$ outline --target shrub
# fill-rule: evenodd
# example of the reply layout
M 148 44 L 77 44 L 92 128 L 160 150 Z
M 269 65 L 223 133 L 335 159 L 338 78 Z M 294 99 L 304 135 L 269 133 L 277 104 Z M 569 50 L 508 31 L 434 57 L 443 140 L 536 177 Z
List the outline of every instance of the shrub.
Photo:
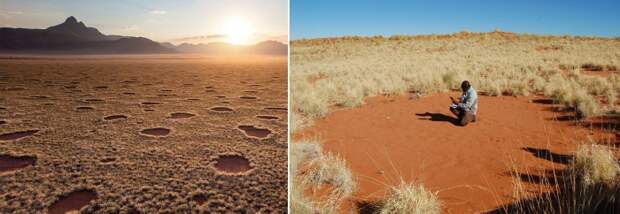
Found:
M 599 114 L 600 110 L 598 103 L 593 96 L 589 95 L 585 90 L 578 90 L 575 92 L 574 99 L 574 106 L 576 107 L 577 113 L 577 117 L 580 118 L 585 118 L 593 116 Z

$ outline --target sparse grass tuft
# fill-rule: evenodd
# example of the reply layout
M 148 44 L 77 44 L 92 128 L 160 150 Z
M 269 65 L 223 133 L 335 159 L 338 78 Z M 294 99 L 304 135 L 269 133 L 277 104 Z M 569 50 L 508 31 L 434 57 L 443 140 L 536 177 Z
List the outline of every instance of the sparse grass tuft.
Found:
M 440 204 L 435 194 L 425 190 L 423 186 L 407 183 L 402 180 L 399 186 L 391 188 L 380 211 L 381 214 L 395 214 L 400 213 L 423 214 L 436 214 L 440 213 Z
M 353 178 L 351 171 L 346 166 L 345 160 L 329 153 L 318 156 L 320 157 L 313 159 L 308 162 L 308 171 L 304 172 L 303 178 L 303 182 L 313 186 L 328 185 L 333 189 L 329 197 L 333 199 L 341 199 L 352 195 L 356 189 L 356 183 Z
M 351 171 L 347 167 L 343 159 L 328 153 L 323 154 L 318 140 L 307 140 L 309 141 L 291 143 L 291 148 L 290 169 L 292 178 L 291 207 L 293 213 L 334 213 L 344 198 L 349 197 L 356 191 L 356 183 L 353 178 Z M 304 190 L 309 190 L 314 191 L 326 186 L 330 189 L 325 198 L 317 199 L 311 198 L 304 195 Z
M 620 168 L 611 150 L 607 146 L 592 144 L 579 146 L 575 154 L 574 170 L 578 173 L 578 177 L 582 179 L 581 182 L 586 185 L 592 185 L 602 183 L 612 185 L 618 185 L 618 177 L 620 174 Z

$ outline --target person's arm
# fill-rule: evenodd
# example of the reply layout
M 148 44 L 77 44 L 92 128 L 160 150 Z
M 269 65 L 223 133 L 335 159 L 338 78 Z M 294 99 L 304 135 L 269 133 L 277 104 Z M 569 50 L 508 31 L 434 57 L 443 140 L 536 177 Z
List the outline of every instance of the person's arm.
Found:
M 458 102 L 452 97 L 450 97 L 451 100 L 454 105 L 458 105 Z

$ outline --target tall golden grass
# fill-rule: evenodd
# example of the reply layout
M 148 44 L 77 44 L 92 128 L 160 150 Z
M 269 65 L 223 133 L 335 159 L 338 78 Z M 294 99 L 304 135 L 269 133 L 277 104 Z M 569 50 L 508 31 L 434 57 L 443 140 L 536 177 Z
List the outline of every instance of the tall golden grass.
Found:
M 292 123 L 300 125 L 309 118 L 322 117 L 327 114 L 329 106 L 336 105 L 350 107 L 362 104 L 364 97 L 387 94 L 401 94 L 411 91 L 426 94 L 457 89 L 462 80 L 469 80 L 480 92 L 490 95 L 516 95 L 545 94 L 577 110 L 580 115 L 586 117 L 600 114 L 614 107 L 620 84 L 620 77 L 616 71 L 620 63 L 620 40 L 607 38 L 556 36 L 542 36 L 496 32 L 487 33 L 459 33 L 447 35 L 372 37 L 345 37 L 291 41 L 291 81 L 292 111 L 298 115 Z M 615 73 L 608 78 L 587 76 L 581 72 L 585 70 Z

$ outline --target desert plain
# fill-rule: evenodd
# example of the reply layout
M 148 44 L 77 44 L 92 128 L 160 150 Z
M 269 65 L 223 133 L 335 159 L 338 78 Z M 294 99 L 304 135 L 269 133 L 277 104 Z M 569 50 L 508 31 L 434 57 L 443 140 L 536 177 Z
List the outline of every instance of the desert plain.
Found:
M 287 202 L 287 65 L 285 57 L 234 56 L 214 56 L 172 54 L 156 55 L 0 56 L 0 213 L 209 213 L 213 212 L 280 213 L 286 212 Z

